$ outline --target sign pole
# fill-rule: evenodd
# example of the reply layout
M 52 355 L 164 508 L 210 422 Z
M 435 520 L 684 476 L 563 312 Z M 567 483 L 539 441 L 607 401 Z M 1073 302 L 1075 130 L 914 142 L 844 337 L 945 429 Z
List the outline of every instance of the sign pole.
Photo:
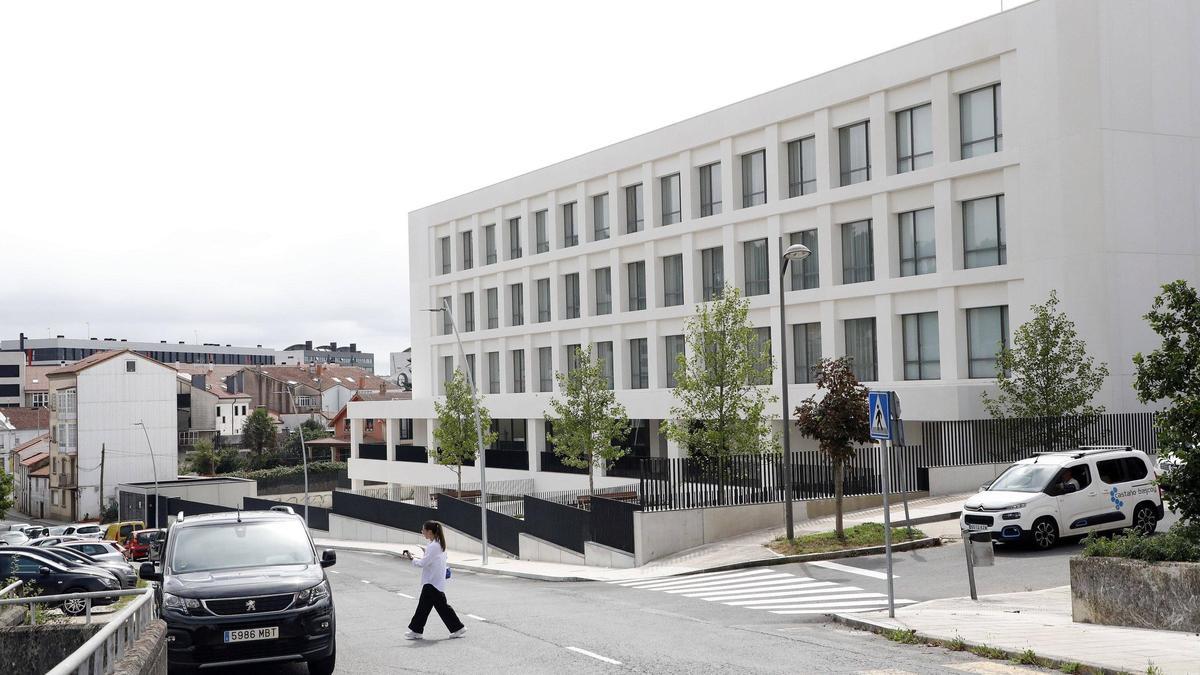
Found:
M 971 600 L 978 600 L 974 572 L 974 565 L 972 545 L 969 531 L 962 531 L 962 538 L 965 548 L 965 554 L 970 591 Z
M 889 499 L 891 464 L 888 439 L 882 439 L 880 447 L 883 458 L 883 474 L 882 478 L 883 498 L 883 511 L 886 567 L 889 617 L 895 618 L 892 549 L 890 506 Z

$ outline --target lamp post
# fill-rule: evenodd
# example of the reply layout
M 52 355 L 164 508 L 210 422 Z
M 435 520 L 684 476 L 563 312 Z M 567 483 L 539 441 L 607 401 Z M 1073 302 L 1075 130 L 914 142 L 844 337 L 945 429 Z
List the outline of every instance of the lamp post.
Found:
M 488 546 L 487 513 L 488 494 L 486 484 L 486 460 L 482 432 L 477 391 L 471 369 L 466 367 L 465 351 L 448 301 L 443 301 L 443 307 L 425 310 L 432 312 L 441 312 L 449 322 L 456 339 L 461 362 L 471 388 L 478 447 L 477 452 L 477 463 L 480 473 L 481 527 L 482 552 L 481 556 L 482 564 L 486 566 L 488 562 Z
M 148 432 L 143 422 L 139 421 L 133 426 L 140 426 L 144 433 L 150 453 L 155 490 L 155 528 L 159 528 L 161 520 L 160 515 L 159 489 L 156 470 L 156 463 L 154 458 L 153 449 Z M 100 498 L 103 499 L 103 494 Z
M 792 496 L 792 465 L 790 449 L 790 432 L 789 425 L 790 415 L 788 405 L 787 346 L 787 337 L 786 306 L 784 300 L 784 279 L 789 262 L 793 260 L 802 261 L 812 253 L 807 247 L 801 244 L 793 244 L 782 253 L 781 268 L 778 287 L 780 323 L 781 367 L 782 412 L 781 419 L 783 423 L 783 442 L 784 492 L 786 535 L 789 540 L 794 539 L 794 526 Z
M 304 520 L 307 528 L 309 523 L 309 487 L 307 467 L 307 453 L 305 443 L 303 427 L 303 423 L 298 424 L 298 430 L 300 437 L 302 453 L 302 461 L 304 481 Z M 295 386 L 285 385 L 291 401 L 294 412 L 298 411 L 294 391 Z M 310 411 L 310 421 L 312 416 Z

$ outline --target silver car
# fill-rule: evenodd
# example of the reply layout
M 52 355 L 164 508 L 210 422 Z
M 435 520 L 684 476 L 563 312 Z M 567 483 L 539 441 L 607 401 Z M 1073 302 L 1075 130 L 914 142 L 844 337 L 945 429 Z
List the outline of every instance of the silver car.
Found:
M 102 539 L 104 532 L 100 525 L 93 523 L 78 523 L 64 527 L 63 535 L 72 535 L 84 538 L 96 539 L 97 540 Z
M 39 547 L 45 547 L 56 546 L 63 542 L 76 541 L 83 541 L 83 538 L 72 535 L 61 535 L 55 536 L 42 537 L 31 540 L 28 545 Z
M 122 549 L 117 542 L 106 540 L 99 541 L 83 539 L 79 540 L 62 542 L 59 546 L 76 550 L 97 560 L 127 563 Z
M 132 565 L 123 560 L 119 561 L 99 559 L 85 553 L 75 547 L 65 546 L 59 546 L 45 549 L 45 550 L 68 558 L 79 564 L 90 565 L 105 569 L 115 574 L 120 582 L 123 588 L 133 588 L 137 586 L 138 576 Z
M 28 537 L 22 532 L 18 531 L 10 531 L 8 532 L 0 532 L 0 546 L 16 546 L 27 545 L 30 541 Z

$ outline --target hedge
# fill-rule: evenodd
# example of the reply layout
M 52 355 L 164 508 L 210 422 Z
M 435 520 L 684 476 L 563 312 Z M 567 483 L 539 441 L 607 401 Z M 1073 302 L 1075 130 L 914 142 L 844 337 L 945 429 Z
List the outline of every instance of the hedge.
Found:
M 1083 556 L 1127 558 L 1152 562 L 1164 561 L 1171 562 L 1200 562 L 1200 524 L 1190 526 L 1182 523 L 1178 523 L 1165 533 L 1147 537 L 1134 532 L 1113 536 L 1107 536 L 1093 533 L 1084 540 Z
M 291 478 L 301 478 L 304 474 L 303 464 L 293 466 L 282 466 L 268 469 L 239 471 L 223 474 L 224 476 L 244 478 L 255 480 L 283 480 Z M 335 462 L 323 461 L 321 462 L 313 462 L 308 465 L 308 471 L 310 478 L 315 474 L 334 474 L 347 470 L 347 464 L 343 462 Z

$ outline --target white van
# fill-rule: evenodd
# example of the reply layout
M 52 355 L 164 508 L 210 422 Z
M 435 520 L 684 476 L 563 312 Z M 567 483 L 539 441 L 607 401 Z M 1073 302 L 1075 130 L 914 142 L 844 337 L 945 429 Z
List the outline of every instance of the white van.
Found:
M 1014 464 L 978 494 L 965 501 L 959 524 L 963 530 L 990 531 L 997 542 L 1027 542 L 1039 549 L 1050 549 L 1061 538 L 1105 530 L 1133 527 L 1145 534 L 1153 533 L 1164 514 L 1160 492 L 1155 482 L 1157 475 L 1156 465 L 1145 453 L 1128 446 L 1085 446 L 1073 451 L 1042 453 Z

